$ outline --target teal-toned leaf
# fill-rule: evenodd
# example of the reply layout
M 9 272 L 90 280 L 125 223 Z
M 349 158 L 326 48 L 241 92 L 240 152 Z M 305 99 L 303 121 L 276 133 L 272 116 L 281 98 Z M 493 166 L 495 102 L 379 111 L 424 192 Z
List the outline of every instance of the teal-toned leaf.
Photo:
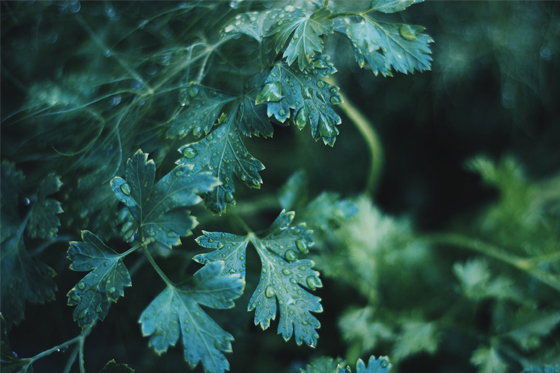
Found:
M 245 236 L 238 236 L 225 233 L 214 233 L 204 232 L 204 236 L 197 238 L 197 242 L 202 246 L 216 249 L 216 251 L 196 256 L 195 260 L 205 264 L 221 260 L 225 260 L 224 274 L 233 273 L 245 274 L 245 262 L 247 242 L 250 241 L 257 251 L 262 264 L 261 279 L 249 303 L 249 310 L 255 309 L 255 324 L 267 329 L 270 325 L 270 321 L 276 318 L 279 306 L 280 317 L 278 331 L 287 341 L 294 334 L 298 345 L 304 342 L 311 346 L 316 346 L 318 335 L 316 329 L 320 327 L 319 321 L 310 313 L 322 311 L 319 298 L 311 294 L 307 289 L 314 290 L 322 285 L 318 273 L 312 269 L 314 263 L 309 260 L 297 259 L 299 255 L 306 253 L 313 242 L 310 231 L 306 230 L 304 225 L 290 226 L 295 214 L 282 211 L 261 239 L 252 234 Z
M 304 369 L 300 369 L 300 373 L 330 373 L 336 371 L 337 366 L 341 365 L 341 366 L 345 365 L 345 361 L 338 356 L 335 360 L 331 357 L 327 356 L 322 356 L 313 359 Z
M 367 364 L 367 368 L 363 361 L 359 359 L 356 366 L 356 373 L 386 373 L 390 370 L 391 366 L 389 359 L 385 356 L 380 356 L 379 358 L 375 358 L 372 354 L 369 359 Z
M 273 86 L 275 90 L 279 91 L 277 95 L 265 94 L 259 94 L 257 98 L 267 103 L 268 116 L 273 116 L 279 121 L 283 123 L 289 118 L 301 129 L 309 124 L 314 139 L 322 138 L 325 144 L 334 145 L 339 130 L 335 127 L 340 124 L 341 120 L 331 106 L 343 101 L 338 93 L 338 88 L 325 82 L 321 77 L 326 77 L 336 71 L 322 56 L 313 61 L 314 68 L 308 73 L 304 73 L 281 62 L 276 64 L 270 72 L 263 90 L 271 91 Z
M 227 233 L 220 233 L 203 231 L 203 236 L 199 236 L 196 241 L 200 246 L 211 249 L 215 249 L 216 251 L 197 255 L 193 259 L 200 263 L 205 264 L 217 261 L 224 261 L 224 274 L 232 274 L 239 273 L 244 279 L 246 268 L 246 249 L 249 242 L 249 237 L 245 236 L 239 236 Z
M 439 338 L 438 328 L 436 324 L 429 322 L 405 321 L 403 324 L 403 331 L 396 340 L 393 349 L 392 358 L 400 360 L 420 352 L 426 352 L 432 355 L 437 349 Z
M 511 330 L 506 335 L 518 344 L 523 350 L 530 350 L 539 347 L 541 338 L 549 335 L 552 331 L 560 322 L 560 312 L 545 312 L 533 311 L 529 313 L 522 313 L 517 317 Z
M 341 358 L 332 359 L 331 357 L 320 357 L 314 359 L 311 363 L 307 365 L 305 369 L 301 369 L 299 373 L 351 373 L 352 371 Z M 384 356 L 377 358 L 372 355 L 369 359 L 367 365 L 359 358 L 356 365 L 356 373 L 386 373 L 390 371 L 391 367 L 388 357 Z
M 390 340 L 394 339 L 394 334 L 392 328 L 384 323 L 376 312 L 374 308 L 370 306 L 360 308 L 351 308 L 345 311 L 338 321 L 338 325 L 342 333 L 344 340 L 351 344 L 359 343 L 362 351 L 372 350 L 377 347 L 378 343 L 383 340 Z
M 284 51 L 283 56 L 290 66 L 297 58 L 298 62 L 298 66 L 301 71 L 310 70 L 313 66 L 313 57 L 323 51 L 323 41 L 320 36 L 329 34 L 333 32 L 333 22 L 329 17 L 332 13 L 329 9 L 322 8 L 310 14 L 306 14 L 303 10 L 292 6 L 279 11 L 278 13 L 270 13 L 269 18 L 274 17 L 274 22 L 267 33 L 267 37 L 271 37 L 276 53 L 280 53 L 288 42 L 288 45 Z M 286 9 L 290 9 L 289 13 Z
M 221 309 L 234 307 L 233 300 L 237 298 L 243 293 L 244 281 L 239 275 L 222 276 L 224 262 L 217 261 L 204 267 L 194 274 L 191 283 L 184 284 L 177 287 L 169 286 L 153 300 L 141 315 L 140 320 L 143 336 L 150 336 L 150 344 L 158 354 L 165 352 L 171 346 L 175 346 L 181 334 L 184 348 L 184 358 L 193 369 L 201 361 L 206 372 L 212 373 L 223 372 L 229 369 L 229 364 L 223 353 L 231 351 L 232 335 L 224 330 L 201 309 L 200 305 Z
M 25 301 L 42 304 L 46 301 L 54 300 L 57 287 L 52 278 L 56 277 L 56 272 L 44 263 L 32 259 L 25 247 L 23 236 L 27 221 L 22 221 L 19 216 L 17 203 L 23 182 L 24 176 L 12 163 L 2 162 L 1 171 L 1 221 L 2 225 L 1 258 L 1 290 L 2 312 L 5 319 L 7 329 L 23 320 L 25 315 Z
M 111 182 L 111 186 L 115 194 L 129 209 L 137 225 L 127 223 L 125 238 L 131 237 L 134 230 L 140 228 L 145 237 L 150 237 L 169 248 L 181 244 L 180 237 L 188 236 L 197 223 L 195 218 L 184 208 L 197 204 L 202 200 L 198 195 L 208 192 L 220 183 L 209 173 L 205 172 L 194 173 L 192 165 L 179 165 L 155 184 L 155 164 L 152 160 L 148 160 L 148 155 L 140 150 L 127 162 L 126 175 L 126 180 L 116 176 Z
M 243 94 L 240 98 L 240 102 L 237 111 L 237 124 L 240 132 L 249 137 L 253 135 L 266 137 L 272 137 L 273 133 L 273 128 L 267 115 L 267 110 L 266 105 L 259 105 L 257 97 L 263 86 L 268 75 L 266 71 L 260 74 L 259 74 L 246 83 Z
M 356 60 L 361 68 L 367 62 L 374 74 L 380 73 L 385 76 L 392 76 L 392 70 L 406 74 L 410 72 L 429 70 L 432 59 L 429 43 L 433 42 L 430 36 L 422 33 L 424 27 L 402 24 L 394 24 L 377 21 L 367 16 L 363 16 L 360 22 L 354 23 L 347 27 L 345 33 L 352 43 Z
M 473 365 L 478 366 L 477 373 L 503 373 L 507 371 L 507 365 L 504 361 L 500 356 L 497 350 L 493 347 L 490 348 L 486 347 L 479 347 L 472 355 L 470 361 Z
M 6 322 L 4 318 L 2 313 L 0 313 L 1 333 L 1 340 L 0 363 L 1 368 L 3 373 L 27 373 L 25 372 L 33 373 L 33 369 L 31 365 L 32 361 L 31 359 L 19 359 L 12 349 L 9 340 L 7 333 Z
M 126 364 L 118 364 L 114 361 L 116 360 L 110 360 L 99 373 L 134 373 L 135 370 L 131 368 Z
M 385 13 L 393 13 L 402 11 L 412 5 L 418 3 L 423 2 L 423 0 L 373 0 L 371 7 L 373 10 Z
M 171 121 L 170 127 L 167 132 L 167 138 L 182 138 L 191 132 L 197 137 L 209 133 L 221 113 L 224 106 L 235 99 L 234 97 L 202 85 L 193 84 L 182 89 L 180 93 L 179 103 L 186 108 Z
M 347 219 L 354 216 L 358 213 L 358 207 L 355 202 L 347 199 L 341 199 L 339 194 L 331 192 L 323 192 L 312 201 L 308 205 L 303 214 L 303 218 L 311 228 L 318 229 L 324 232 L 332 233 L 343 222 Z
M 115 302 L 124 295 L 124 288 L 132 285 L 130 275 L 119 254 L 104 244 L 99 238 L 89 231 L 82 231 L 82 242 L 71 242 L 67 257 L 71 260 L 70 269 L 77 271 L 91 271 L 68 292 L 68 306 L 77 306 L 73 313 L 73 318 L 83 328 L 93 325 L 98 319 L 103 321 L 109 311 L 110 301 Z
M 537 366 L 527 369 L 524 370 L 520 373 L 560 373 L 560 364 L 555 364 L 557 365 L 545 365 L 541 367 L 537 367 Z
M 248 186 L 259 189 L 263 181 L 258 172 L 264 169 L 264 165 L 247 151 L 236 125 L 236 118 L 239 106 L 236 106 L 222 125 L 198 142 L 183 146 L 178 150 L 185 156 L 178 161 L 178 165 L 189 165 L 196 172 L 208 169 L 218 178 L 221 184 L 205 196 L 206 207 L 215 213 L 223 213 L 228 205 L 235 205 L 235 188 L 233 178 L 234 174 Z
M 280 205 L 280 207 L 286 210 L 298 210 L 307 198 L 308 186 L 308 180 L 304 170 L 299 170 L 290 176 L 287 182 L 283 185 L 278 194 L 278 198 Z
M 272 9 L 267 11 L 257 12 L 252 12 L 236 15 L 231 21 L 227 23 L 223 30 L 224 34 L 229 35 L 240 34 L 244 34 L 254 38 L 257 42 L 262 43 L 269 29 L 276 19 L 279 12 L 277 9 Z
M 37 194 L 37 201 L 33 206 L 27 227 L 27 232 L 31 238 L 37 237 L 44 238 L 48 236 L 56 236 L 60 225 L 60 220 L 56 215 L 63 212 L 60 202 L 54 199 L 47 198 L 47 196 L 58 192 L 62 184 L 60 177 L 52 173 L 50 173 L 40 184 Z

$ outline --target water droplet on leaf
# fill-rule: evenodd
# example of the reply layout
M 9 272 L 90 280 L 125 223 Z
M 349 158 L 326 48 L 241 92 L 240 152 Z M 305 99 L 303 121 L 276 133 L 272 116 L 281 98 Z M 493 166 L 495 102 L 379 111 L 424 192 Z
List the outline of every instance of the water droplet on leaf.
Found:
M 191 159 L 197 156 L 197 151 L 194 149 L 190 147 L 185 147 L 182 152 L 183 156 L 189 159 Z
M 265 294 L 267 298 L 271 298 L 275 296 L 276 294 L 276 293 L 275 289 L 271 286 L 269 284 L 266 289 Z

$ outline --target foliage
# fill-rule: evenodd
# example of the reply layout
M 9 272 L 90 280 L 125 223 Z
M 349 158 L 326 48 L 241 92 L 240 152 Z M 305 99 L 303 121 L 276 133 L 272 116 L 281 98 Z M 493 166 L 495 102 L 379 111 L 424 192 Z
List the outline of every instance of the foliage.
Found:
M 86 372 L 177 371 L 188 365 L 195 371 L 350 372 L 349 361 L 362 373 L 448 370 L 489 372 L 556 371 L 559 363 L 560 213 L 557 94 L 560 19 L 552 3 L 529 2 L 423 3 L 418 0 L 306 1 L 72 2 L 2 2 L 2 78 L 1 279 L 2 369 L 11 372 L 53 371 Z M 277 334 L 268 330 L 278 317 Z

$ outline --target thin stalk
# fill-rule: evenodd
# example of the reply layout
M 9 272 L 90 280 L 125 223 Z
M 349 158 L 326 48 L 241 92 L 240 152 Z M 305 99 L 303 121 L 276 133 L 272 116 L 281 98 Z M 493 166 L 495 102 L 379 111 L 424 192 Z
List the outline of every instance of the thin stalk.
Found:
M 167 285 L 171 287 L 175 287 L 175 285 L 165 274 L 157 264 L 152 256 L 146 246 L 144 246 L 144 252 L 146 257 L 152 266 L 158 274 L 164 281 Z
M 79 348 L 77 347 L 75 348 L 74 348 L 70 357 L 67 363 L 63 372 L 64 373 L 69 373 L 75 361 L 77 355 L 79 351 Z
M 78 342 L 78 343 L 82 344 L 85 339 L 91 331 L 91 327 L 87 327 L 89 328 L 84 329 L 80 335 L 74 338 L 59 345 L 53 347 L 34 356 L 25 360 L 31 360 L 32 363 L 39 359 L 49 355 L 59 350 Z
M 235 211 L 232 211 L 227 215 L 244 230 L 249 234 L 254 234 L 254 232 L 252 230 L 245 222 Z
M 379 179 L 383 166 L 383 149 L 378 136 L 372 124 L 347 98 L 343 97 L 343 99 L 339 106 L 353 123 L 357 128 L 364 139 L 368 147 L 370 153 L 371 161 L 365 189 L 366 194 L 370 196 L 375 193 L 379 184 Z M 336 85 L 333 79 L 328 79 L 330 84 Z
M 560 291 L 560 279 L 553 275 L 537 268 L 528 260 L 505 252 L 499 248 L 490 244 L 482 242 L 481 241 L 457 234 L 450 233 L 426 236 L 425 240 L 431 243 L 455 246 L 472 250 L 511 265 L 519 270 L 528 274 L 558 291 Z

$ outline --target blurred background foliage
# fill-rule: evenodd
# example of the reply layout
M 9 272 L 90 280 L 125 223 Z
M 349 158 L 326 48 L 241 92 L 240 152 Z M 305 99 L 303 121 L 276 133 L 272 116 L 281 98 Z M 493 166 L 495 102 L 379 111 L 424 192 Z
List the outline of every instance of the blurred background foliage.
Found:
M 344 114 L 341 135 L 333 149 L 312 141 L 307 133 L 276 126 L 274 139 L 249 138 L 248 150 L 266 165 L 262 190 L 237 189 L 238 209 L 255 228 L 268 226 L 287 197 L 298 218 L 313 227 L 317 243 L 311 252 L 324 278 L 321 338 L 315 350 L 285 342 L 271 329 L 263 332 L 254 327 L 251 315 L 240 306 L 228 312 L 208 312 L 236 338 L 230 360 L 233 372 L 295 372 L 318 355 L 342 356 L 351 361 L 371 355 L 389 355 L 396 372 L 516 372 L 534 365 L 560 364 L 560 290 L 542 279 L 543 273 L 559 280 L 560 272 L 560 9 L 556 2 L 524 1 L 435 1 L 412 6 L 391 19 L 424 26 L 434 40 L 432 72 L 378 77 L 356 65 L 351 47 L 336 35 L 329 37 L 326 50 L 339 72 L 333 76 L 345 97 L 373 123 L 383 149 L 384 162 L 375 196 L 359 196 L 364 189 L 370 159 L 364 139 Z M 118 205 L 106 181 L 122 172 L 125 162 L 139 147 L 153 157 L 163 173 L 172 168 L 182 142 L 165 136 L 180 107 L 184 93 L 168 88 L 201 78 L 210 86 L 224 73 L 239 71 L 239 80 L 230 80 L 224 91 L 239 86 L 243 75 L 260 71 L 251 60 L 256 44 L 248 39 L 222 46 L 207 61 L 205 51 L 218 45 L 223 22 L 236 12 L 273 6 L 274 2 L 29 2 L 2 2 L 2 159 L 14 162 L 24 173 L 30 190 L 52 171 L 62 176 L 62 237 L 74 238 L 85 228 L 111 239 L 116 231 L 114 215 Z M 179 347 L 159 358 L 147 345 L 136 322 L 140 313 L 157 292 L 152 271 L 139 271 L 133 278 L 134 286 L 89 336 L 86 343 L 86 369 L 97 372 L 109 359 L 128 364 L 141 372 L 188 370 Z M 69 271 L 66 258 L 67 240 L 54 241 L 45 251 L 39 242 L 28 242 L 28 249 L 58 272 L 56 302 L 27 306 L 26 320 L 9 331 L 13 349 L 21 356 L 31 356 L 80 333 L 64 295 L 80 276 Z M 190 239 L 170 254 L 178 258 L 164 264 L 175 273 L 194 272 L 190 258 L 202 250 Z M 36 371 L 54 371 L 69 359 L 62 351 L 36 363 Z M 282 190 L 279 204 L 276 194 L 296 169 L 304 170 L 293 177 L 308 180 L 300 193 L 293 185 Z M 225 222 L 197 209 L 202 229 L 212 230 Z M 195 59 L 186 74 L 177 74 L 183 61 Z M 344 1 L 344 7 L 361 9 L 368 4 Z M 244 298 L 252 293 L 250 276 Z

